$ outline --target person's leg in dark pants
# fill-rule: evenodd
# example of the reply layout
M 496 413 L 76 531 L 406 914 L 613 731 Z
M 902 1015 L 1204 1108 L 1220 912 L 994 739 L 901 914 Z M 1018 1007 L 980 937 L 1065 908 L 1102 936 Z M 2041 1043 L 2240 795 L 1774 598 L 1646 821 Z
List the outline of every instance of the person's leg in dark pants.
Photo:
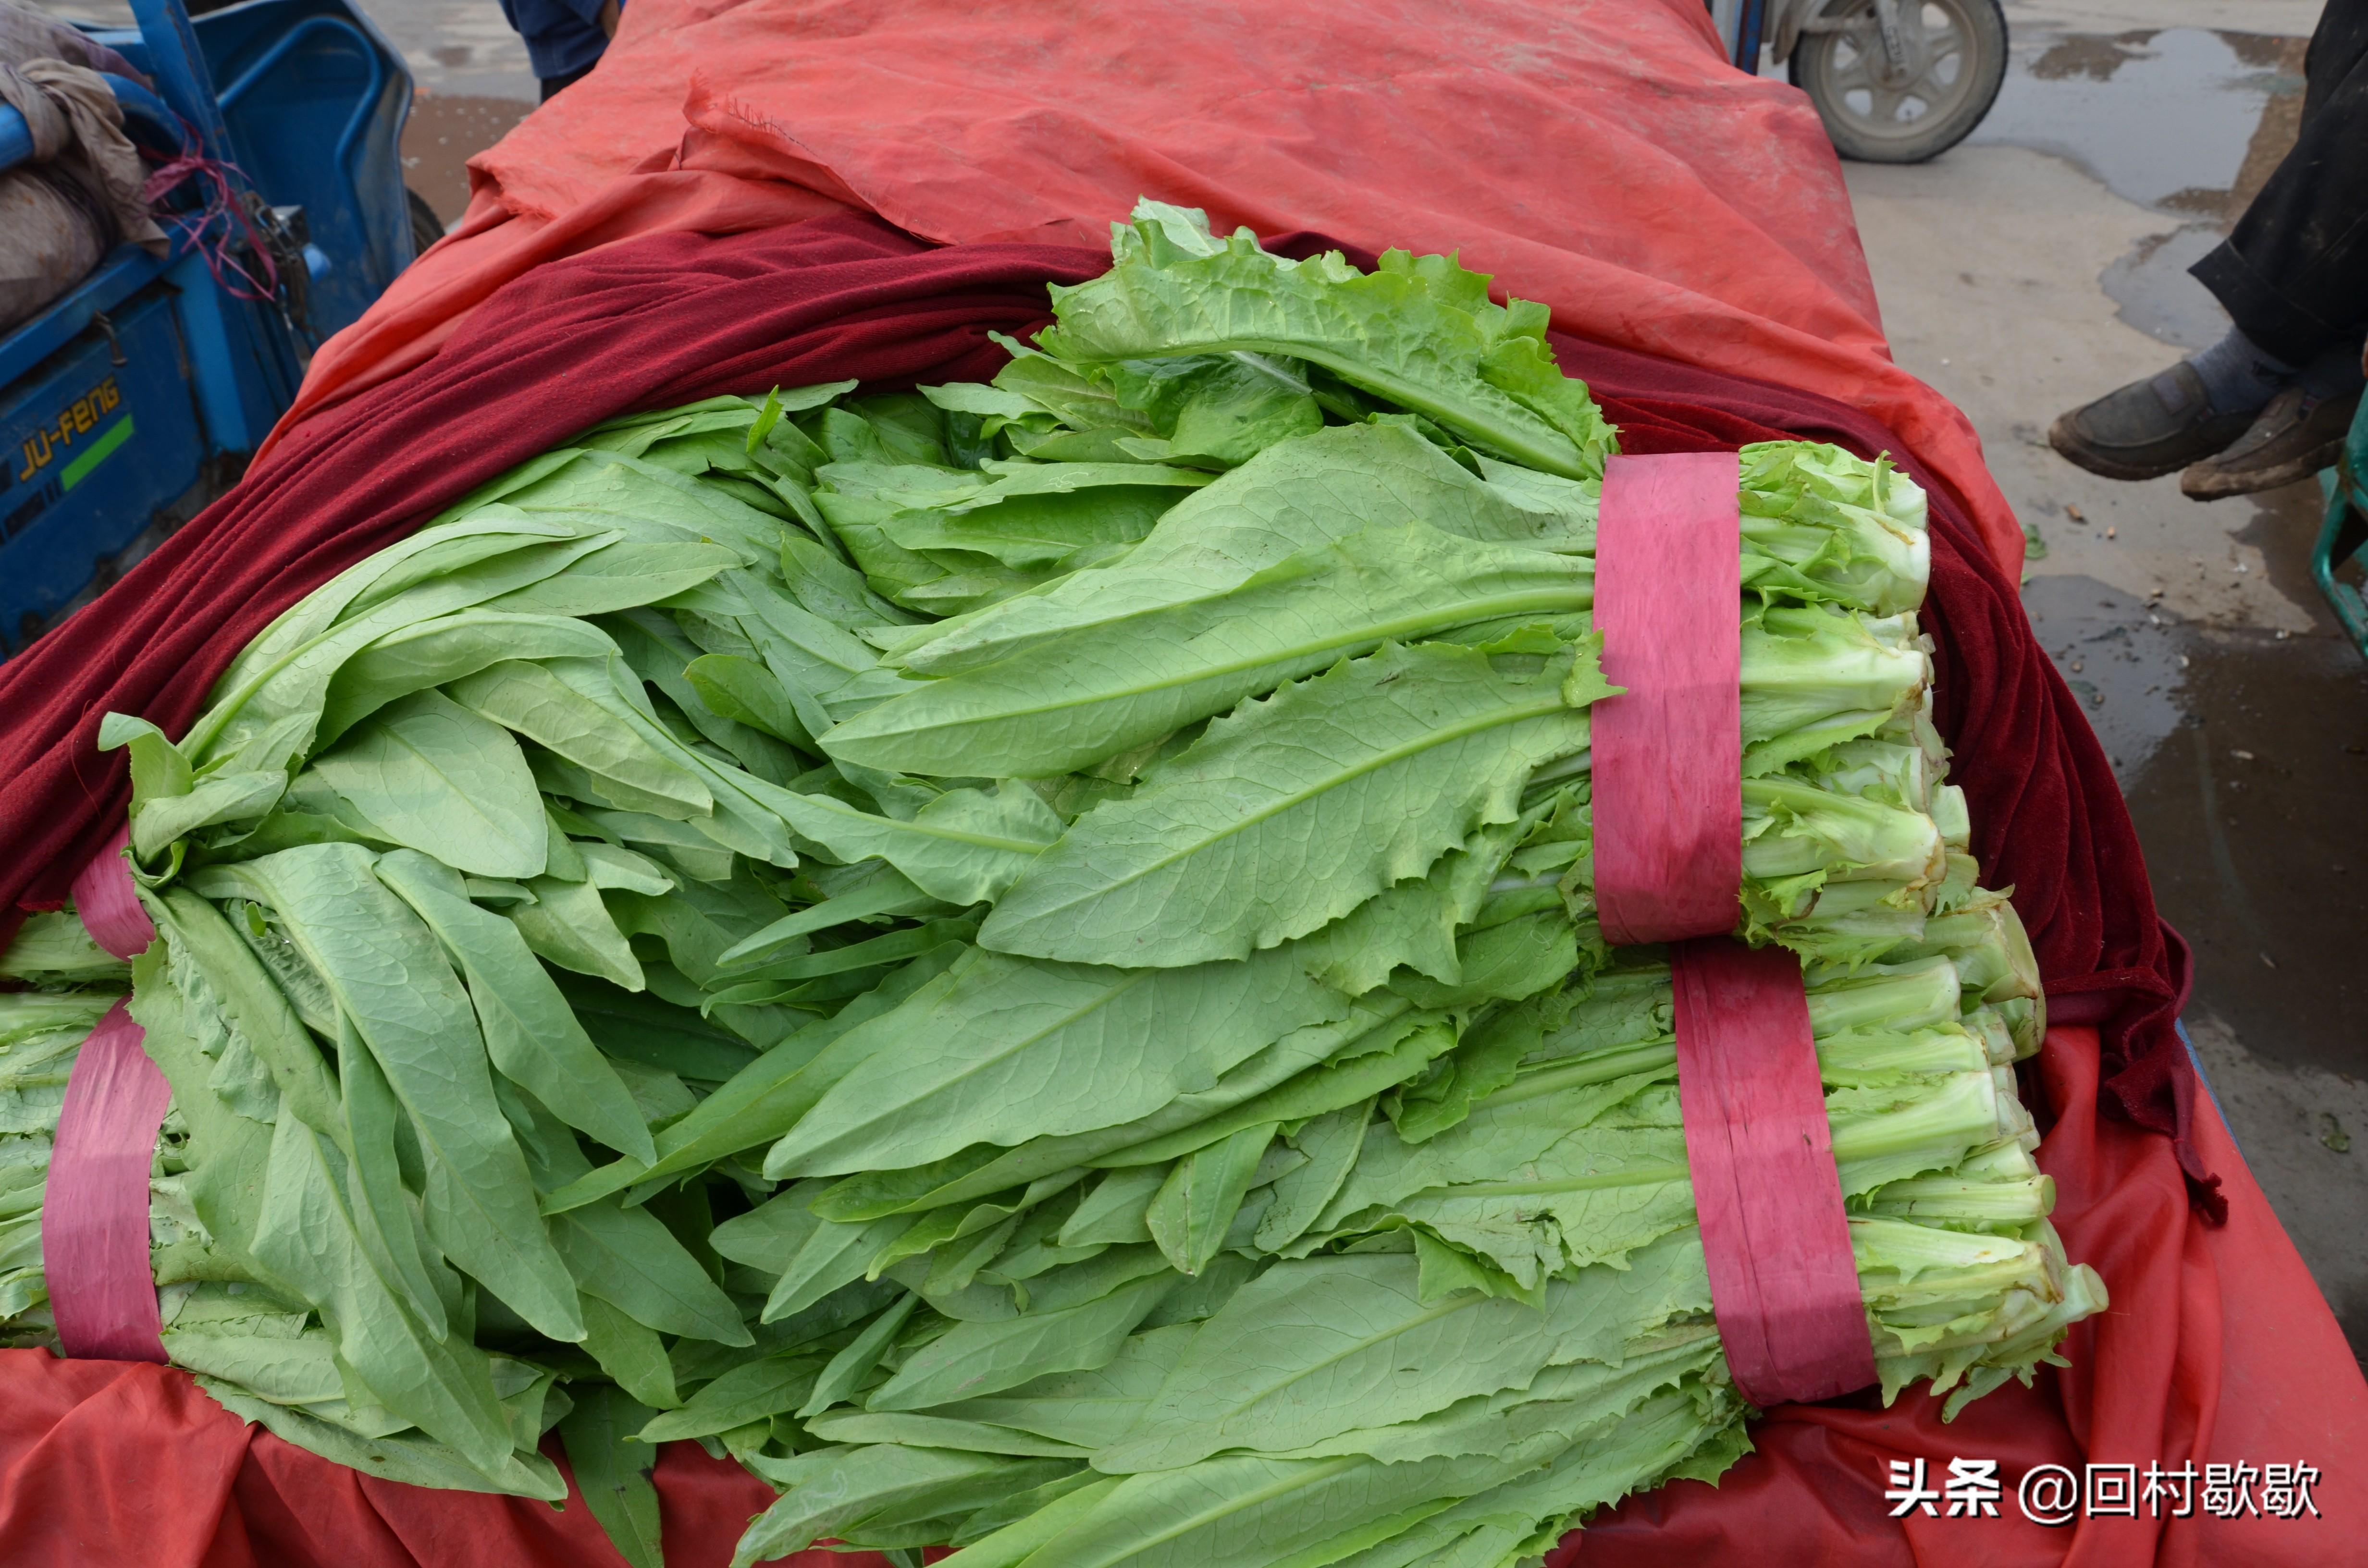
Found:
M 2235 444 L 2182 473 L 2182 490 L 2202 500 L 2248 493 L 2306 477 L 2334 460 L 2358 403 L 2363 332 L 2368 332 L 2368 0 L 2330 0 L 2312 40 L 2305 63 L 2306 90 L 2298 139 L 2226 241 L 2192 269 L 2229 312 L 2241 340 L 2294 369 L 2290 379 Z
M 621 0 L 499 0 L 503 13 L 526 44 L 529 66 L 539 81 L 541 100 L 545 102 L 589 74 L 616 34 L 621 20 Z
M 541 101 L 547 102 L 556 94 L 589 74 L 593 68 L 593 64 L 587 64 L 556 76 L 539 78 Z
M 2362 338 L 2368 323 L 2368 0 L 2328 0 L 2306 55 L 2307 87 L 2298 140 L 2226 241 L 2192 269 L 2227 309 L 2236 326 L 2222 342 L 2155 377 L 2131 384 L 2063 416 L 2049 434 L 2052 446 L 2073 461 L 2112 478 L 2143 479 L 2183 469 L 2182 489 L 2200 499 L 2257 491 L 2301 478 L 2333 460 L 2359 398 Z
M 2329 0 L 2306 55 L 2306 89 L 2297 143 L 2273 172 L 2227 239 L 2191 269 L 2221 301 L 2240 329 L 2261 349 L 2291 364 L 2304 364 L 2335 342 L 2358 339 L 2368 324 L 2368 0 Z

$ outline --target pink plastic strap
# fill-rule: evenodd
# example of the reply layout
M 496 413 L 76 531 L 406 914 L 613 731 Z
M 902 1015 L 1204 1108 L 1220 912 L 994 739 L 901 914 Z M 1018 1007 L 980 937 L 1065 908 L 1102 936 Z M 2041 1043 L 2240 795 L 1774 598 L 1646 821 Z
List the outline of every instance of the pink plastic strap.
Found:
M 1739 460 L 1733 452 L 1611 458 L 1598 511 L 1596 625 L 1604 637 L 1603 674 L 1625 694 L 1597 701 L 1591 710 L 1596 901 L 1603 935 L 1612 945 L 1634 945 L 1728 932 L 1736 926 L 1742 869 L 1741 801 Z
M 1833 1397 L 1873 1383 L 1876 1372 L 1836 1165 L 1799 960 L 1782 948 L 1752 949 L 1725 936 L 1680 942 L 1672 950 L 1679 1082 L 1688 1157 L 1717 1322 L 1735 1384 L 1757 1407 Z
M 156 930 L 137 899 L 131 871 L 123 852 L 129 841 L 128 825 L 108 841 L 108 845 L 76 877 L 71 888 L 75 907 L 89 935 L 101 948 L 119 958 L 128 960 L 144 951 L 155 939 Z
M 83 1045 L 65 1089 L 42 1206 L 42 1253 L 48 1290 L 62 1346 L 69 1357 L 165 1362 L 160 1316 L 150 1262 L 150 1176 L 156 1139 L 171 1098 L 167 1080 L 143 1050 L 144 1032 L 119 1000 Z

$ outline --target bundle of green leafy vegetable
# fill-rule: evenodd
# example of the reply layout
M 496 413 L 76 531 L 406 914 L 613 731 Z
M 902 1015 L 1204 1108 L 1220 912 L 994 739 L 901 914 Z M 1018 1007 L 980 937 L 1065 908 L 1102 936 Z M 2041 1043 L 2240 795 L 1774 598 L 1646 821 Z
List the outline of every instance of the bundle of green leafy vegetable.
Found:
M 1054 293 L 1058 323 L 987 384 L 860 397 L 845 383 L 616 420 L 502 478 L 292 608 L 246 650 L 180 741 L 119 715 L 103 734 L 131 752 L 133 866 L 162 940 L 131 966 L 134 1013 L 174 1089 L 153 1211 L 169 1354 L 228 1407 L 332 1460 L 417 1483 L 562 1495 L 539 1438 L 556 1423 L 595 1512 L 634 1562 L 657 1560 L 646 1443 L 698 1437 L 780 1486 L 743 1561 L 835 1538 L 896 1552 L 955 1541 L 962 1565 L 1511 1563 L 1598 1506 L 1675 1474 L 1715 1477 L 1748 1444 L 1713 1324 L 1683 1158 L 1666 971 L 1652 950 L 1608 950 L 1593 918 L 1587 704 L 1604 693 L 1590 622 L 1594 506 L 1611 430 L 1544 347 L 1543 316 L 1442 257 L 1288 262 L 1146 202 L 1101 279 Z M 1884 464 L 1784 442 L 1743 454 L 1746 876 L 1736 930 L 1801 953 L 1884 1393 L 1921 1380 L 1962 1401 L 2030 1370 L 2103 1294 L 2056 1244 L 2009 1063 L 2036 1048 L 2040 991 L 2010 905 L 1981 888 L 1930 710 L 1922 495 Z M 5 963 L 37 989 L 0 999 L 0 1315 L 21 1339 L 44 1333 L 38 1206 L 57 1085 L 121 972 L 56 921 L 29 926 Z

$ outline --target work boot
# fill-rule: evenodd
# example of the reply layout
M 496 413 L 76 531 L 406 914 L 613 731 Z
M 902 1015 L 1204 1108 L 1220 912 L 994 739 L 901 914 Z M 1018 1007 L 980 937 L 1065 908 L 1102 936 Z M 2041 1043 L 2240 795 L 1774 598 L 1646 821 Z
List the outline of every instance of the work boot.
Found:
M 2308 478 L 2338 461 L 2362 397 L 2358 391 L 2336 397 L 2315 398 L 2302 386 L 2283 391 L 2267 404 L 2239 438 L 2215 456 L 2193 463 L 2180 474 L 2180 491 L 2192 499 L 2206 501 L 2269 490 Z
M 2143 481 L 2184 469 L 2236 443 L 2254 422 L 2252 412 L 2214 413 L 2202 379 L 2190 363 L 2183 361 L 2153 377 L 2130 383 L 2058 418 L 2049 432 L 2049 444 L 2068 460 L 2092 472 L 2116 480 Z

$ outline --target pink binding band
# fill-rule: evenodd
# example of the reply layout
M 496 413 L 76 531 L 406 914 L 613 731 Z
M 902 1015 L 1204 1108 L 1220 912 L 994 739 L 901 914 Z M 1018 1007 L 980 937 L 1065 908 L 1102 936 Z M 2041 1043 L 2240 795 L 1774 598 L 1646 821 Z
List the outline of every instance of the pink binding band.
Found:
M 41 1230 L 46 1282 L 62 1346 L 69 1357 L 165 1362 L 160 1315 L 150 1261 L 150 1176 L 157 1136 L 170 1102 L 170 1085 L 143 1050 L 144 1032 L 119 1000 L 82 1046 L 65 1089 L 44 1197 Z M 121 851 L 129 833 L 120 835 L 74 881 L 76 907 L 94 939 L 116 956 L 128 959 L 145 949 L 156 932 L 137 901 Z
M 1600 700 L 1591 709 L 1596 898 L 1606 941 L 1622 946 L 1674 940 L 1733 928 L 1741 878 L 1739 460 L 1733 452 L 1611 458 L 1598 513 L 1596 627 L 1604 636 L 1603 674 L 1625 694 Z
M 95 942 L 119 959 L 130 960 L 143 951 L 154 942 L 157 931 L 138 901 L 131 872 L 123 853 L 130 840 L 127 824 L 75 878 L 71 890 L 80 919 Z
M 1611 459 L 1599 510 L 1596 626 L 1604 633 L 1604 675 L 1626 691 L 1592 708 L 1596 900 L 1603 934 L 1614 945 L 1670 942 L 1681 1110 L 1712 1295 L 1732 1375 L 1740 1392 L 1757 1406 L 1831 1397 L 1872 1383 L 1877 1377 L 1855 1269 L 1798 959 L 1782 949 L 1753 950 L 1732 939 L 1742 875 L 1739 460 L 1731 452 Z
M 85 1042 L 68 1081 L 43 1203 L 42 1246 L 47 1285 L 62 1346 L 68 1356 L 165 1362 L 160 1317 L 150 1263 L 150 1175 L 156 1138 L 171 1097 L 165 1078 L 142 1050 L 143 1032 L 120 1000 Z
M 1683 941 L 1672 952 L 1679 1095 L 1691 1172 L 1718 1324 L 1735 1384 L 1748 1401 L 1764 1409 L 1783 1402 L 1828 1398 L 1873 1384 L 1877 1374 L 1855 1266 L 1798 959 L 1782 948 L 1753 949 L 1723 935 Z

